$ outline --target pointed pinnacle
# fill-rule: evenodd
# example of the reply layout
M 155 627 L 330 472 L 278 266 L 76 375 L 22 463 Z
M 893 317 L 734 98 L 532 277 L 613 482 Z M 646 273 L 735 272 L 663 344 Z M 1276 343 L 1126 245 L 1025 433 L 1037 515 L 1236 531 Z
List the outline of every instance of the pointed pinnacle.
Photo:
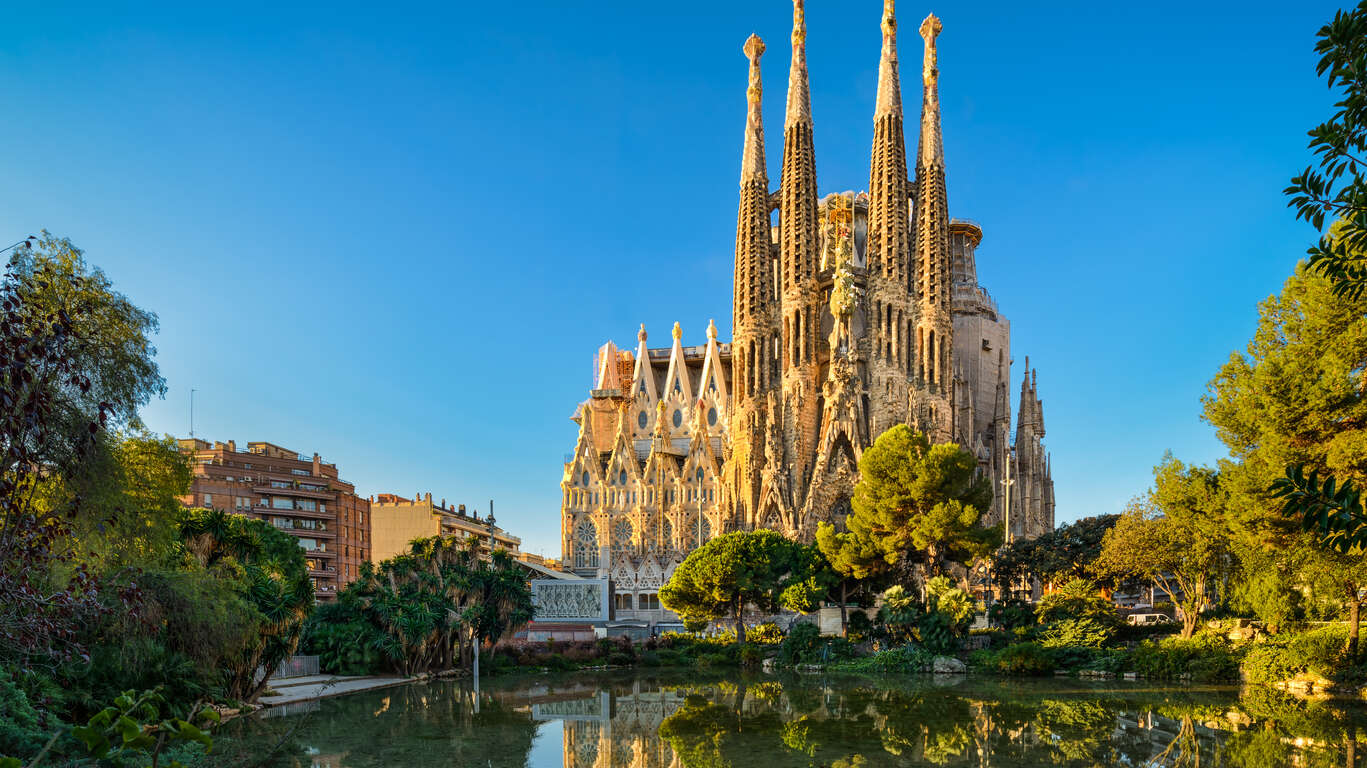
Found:
M 896 26 L 894 0 L 885 0 L 881 27 L 883 32 L 882 50 L 880 61 L 875 113 L 875 119 L 888 115 L 894 115 L 900 118 L 902 111 L 896 44 Z
M 792 53 L 789 84 L 785 118 L 785 129 L 797 123 L 810 123 L 810 94 L 808 73 L 805 55 L 805 44 L 806 32 L 803 0 L 794 0 L 792 43 Z

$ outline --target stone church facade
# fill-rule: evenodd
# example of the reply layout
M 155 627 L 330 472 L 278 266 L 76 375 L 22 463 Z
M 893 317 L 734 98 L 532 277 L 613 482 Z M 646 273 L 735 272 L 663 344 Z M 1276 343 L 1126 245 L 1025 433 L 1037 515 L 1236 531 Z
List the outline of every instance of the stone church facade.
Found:
M 724 344 L 710 322 L 703 345 L 685 346 L 677 322 L 669 346 L 652 348 L 642 325 L 634 351 L 607 342 L 596 353 L 593 388 L 572 415 L 580 430 L 574 453 L 564 465 L 561 527 L 564 564 L 582 574 L 609 575 L 615 583 L 618 617 L 657 621 L 668 618 L 658 605 L 658 589 L 686 554 L 714 535 L 766 527 L 808 542 L 820 521 L 842 522 L 848 511 L 862 453 L 882 431 L 903 422 L 928 433 L 934 442 L 955 442 L 974 453 L 996 496 L 983 524 L 1008 523 L 1011 537 L 1034 537 L 1054 528 L 1054 497 L 1036 374 L 1026 361 L 1012 436 L 1010 324 L 978 280 L 975 251 L 984 236 L 978 224 L 948 216 L 935 44 L 942 25 L 932 14 L 919 27 L 924 42 L 920 136 L 912 164 L 906 156 L 893 1 L 885 0 L 869 191 L 818 196 L 802 0 L 796 0 L 779 184 L 773 190 L 766 172 L 759 61 L 766 46 L 754 35 L 745 44 L 749 73 L 735 253 L 733 340 Z

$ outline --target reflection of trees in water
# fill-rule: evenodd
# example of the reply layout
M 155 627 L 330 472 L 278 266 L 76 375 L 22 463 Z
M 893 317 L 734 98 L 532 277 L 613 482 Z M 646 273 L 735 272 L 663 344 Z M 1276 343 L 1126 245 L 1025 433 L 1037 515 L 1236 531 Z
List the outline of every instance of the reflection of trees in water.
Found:
M 290 739 L 296 748 L 267 765 L 337 768 L 471 766 L 495 768 L 521 768 L 525 766 L 536 726 L 526 711 L 517 711 L 486 695 L 480 698 L 478 713 L 473 692 L 452 683 L 402 686 L 323 700 L 317 711 L 304 716 L 245 720 L 236 730 L 236 742 L 265 744 L 277 741 L 277 735 L 293 729 Z
M 728 681 L 699 672 L 564 676 L 530 682 L 504 681 L 487 686 L 477 714 L 471 692 L 449 684 L 403 687 L 325 701 L 299 728 L 293 740 L 318 752 L 279 765 L 360 766 L 524 766 L 538 721 L 562 719 L 565 768 L 725 768 L 729 766 L 875 768 L 887 766 L 998 766 L 1041 765 L 1095 768 L 1110 766 L 1215 766 L 1245 768 L 1280 765 L 1354 767 L 1363 709 L 1307 702 L 1273 691 L 1230 692 L 1158 687 L 1092 685 L 1075 681 L 1000 681 L 973 677 L 946 688 L 925 677 L 882 678 L 742 677 Z M 277 729 L 298 717 L 256 722 L 257 729 Z

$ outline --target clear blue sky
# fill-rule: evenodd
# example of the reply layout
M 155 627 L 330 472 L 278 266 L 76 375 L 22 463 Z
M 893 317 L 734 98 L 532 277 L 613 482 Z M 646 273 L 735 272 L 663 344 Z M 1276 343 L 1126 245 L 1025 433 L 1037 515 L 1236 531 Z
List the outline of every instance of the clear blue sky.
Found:
M 159 314 L 158 358 L 170 392 L 143 412 L 152 430 L 185 435 L 190 387 L 197 388 L 196 434 L 208 439 L 267 440 L 338 463 L 360 493 L 425 491 L 484 510 L 492 496 L 499 519 L 531 549 L 557 555 L 560 464 L 576 438 L 570 411 L 587 394 L 593 349 L 607 339 L 630 345 L 641 321 L 662 345 L 677 319 L 688 343 L 702 343 L 709 317 L 728 339 L 734 230 L 747 68 L 740 46 L 752 31 L 763 36 L 770 179 L 777 179 L 791 12 L 788 2 L 379 4 L 352 6 L 26 3 L 7 8 L 0 57 L 0 238 L 8 243 L 43 228 L 71 238 L 138 304 Z M 1328 116 L 1332 96 L 1314 74 L 1313 36 L 1335 3 L 1081 3 L 1035 11 L 1016 3 L 921 5 L 901 0 L 903 86 L 908 106 L 919 109 L 920 18 L 933 9 L 943 20 L 940 65 L 951 213 L 983 224 L 978 273 L 1013 324 L 1017 383 L 1026 354 L 1038 368 L 1061 521 L 1117 510 L 1148 485 L 1151 467 L 1168 448 L 1184 459 L 1212 462 L 1224 453 L 1200 417 L 1199 397 L 1219 364 L 1253 332 L 1256 302 L 1275 291 L 1314 234 L 1292 218 L 1279 191 L 1309 161 L 1304 131 Z M 881 2 L 811 0 L 808 19 L 818 173 L 822 192 L 867 188 Z

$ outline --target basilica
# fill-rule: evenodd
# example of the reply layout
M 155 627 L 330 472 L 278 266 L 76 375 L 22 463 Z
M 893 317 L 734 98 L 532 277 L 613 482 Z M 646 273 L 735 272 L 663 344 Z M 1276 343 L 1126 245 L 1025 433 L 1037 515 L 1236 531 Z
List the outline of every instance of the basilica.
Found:
M 775 190 L 767 178 L 760 61 L 766 45 L 755 35 L 747 39 L 748 86 L 736 232 L 732 340 L 724 343 L 709 321 L 705 344 L 685 346 L 680 325 L 674 323 L 669 346 L 651 347 L 643 325 L 633 350 L 606 343 L 595 353 L 593 387 L 572 415 L 579 428 L 575 449 L 564 465 L 561 525 L 564 565 L 580 574 L 612 578 L 617 616 L 655 622 L 667 620 L 657 590 L 684 556 L 709 538 L 730 531 L 769 528 L 808 541 L 821 520 L 840 524 L 848 511 L 862 453 L 885 429 L 904 423 L 973 452 L 995 495 L 983 524 L 1005 523 L 1011 538 L 1035 537 L 1054 528 L 1054 497 L 1036 372 L 1025 362 L 1012 432 L 1010 323 L 978 280 L 975 255 L 984 233 L 976 223 L 948 215 L 935 45 L 942 23 L 932 14 L 919 27 L 924 44 L 919 138 L 912 163 L 907 161 L 893 0 L 885 0 L 868 192 L 818 195 L 802 0 L 795 0 L 780 179 Z

